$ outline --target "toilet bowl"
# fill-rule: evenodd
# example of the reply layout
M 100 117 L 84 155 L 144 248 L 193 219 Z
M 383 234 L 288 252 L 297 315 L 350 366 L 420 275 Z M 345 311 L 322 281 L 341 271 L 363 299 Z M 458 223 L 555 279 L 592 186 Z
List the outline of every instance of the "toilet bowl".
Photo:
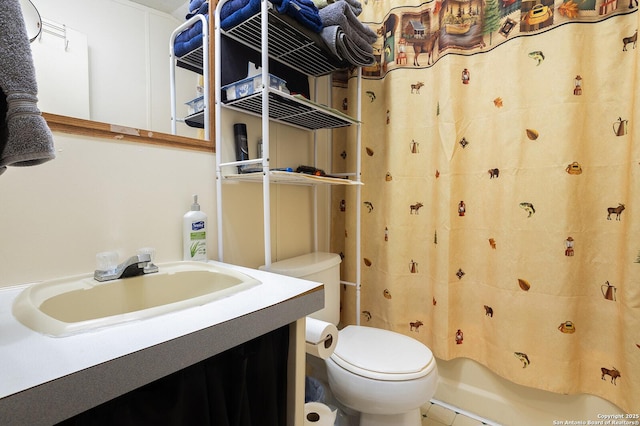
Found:
M 346 407 L 360 413 L 360 426 L 421 426 L 420 407 L 431 399 L 435 393 L 438 377 L 436 362 L 431 351 L 419 341 L 399 333 L 371 327 L 349 325 L 339 331 L 337 345 L 333 354 L 325 361 L 330 389 L 337 400 Z M 340 298 L 339 293 L 340 283 L 339 268 L 341 260 L 338 255 L 329 253 L 312 253 L 274 263 L 262 269 L 281 274 L 323 283 L 325 287 L 325 308 L 309 316 L 338 325 Z
M 401 334 L 381 329 L 361 326 L 348 326 L 340 331 L 337 346 L 331 357 L 326 360 L 329 385 L 336 399 L 346 406 L 360 413 L 360 426 L 421 426 L 420 407 L 432 398 L 436 389 L 438 376 L 436 362 L 430 350 L 417 340 Z

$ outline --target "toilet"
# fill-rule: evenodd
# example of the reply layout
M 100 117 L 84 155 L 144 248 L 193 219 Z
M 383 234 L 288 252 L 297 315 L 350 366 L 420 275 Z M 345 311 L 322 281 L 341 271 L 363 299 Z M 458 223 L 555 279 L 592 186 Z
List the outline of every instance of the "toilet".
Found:
M 337 400 L 346 407 L 360 413 L 360 426 L 421 426 L 420 407 L 431 399 L 435 393 L 438 380 L 436 361 L 430 349 L 417 340 L 399 333 L 371 327 L 350 325 L 339 331 L 338 342 L 334 352 L 326 361 L 327 373 L 330 388 Z M 269 268 L 261 267 L 272 272 L 323 283 L 325 287 L 325 308 L 309 316 L 338 325 L 340 318 L 340 256 L 330 253 L 316 252 L 273 263 Z

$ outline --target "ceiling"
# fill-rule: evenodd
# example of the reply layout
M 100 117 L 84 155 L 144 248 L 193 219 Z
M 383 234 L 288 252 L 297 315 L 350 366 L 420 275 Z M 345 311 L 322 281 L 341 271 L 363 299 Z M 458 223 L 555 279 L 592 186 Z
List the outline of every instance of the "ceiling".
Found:
M 140 4 L 156 10 L 158 10 L 172 15 L 178 19 L 183 20 L 185 19 L 185 15 L 188 13 L 188 9 L 189 1 L 185 0 L 131 0 L 132 2 Z

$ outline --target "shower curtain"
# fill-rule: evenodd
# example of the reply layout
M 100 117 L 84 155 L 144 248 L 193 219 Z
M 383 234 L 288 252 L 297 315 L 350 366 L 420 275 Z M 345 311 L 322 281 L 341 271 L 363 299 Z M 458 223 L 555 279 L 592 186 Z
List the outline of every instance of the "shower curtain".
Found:
M 433 1 L 367 0 L 359 19 L 377 31 L 377 65 L 362 70 L 362 140 L 361 257 L 355 258 L 357 200 L 354 189 L 334 189 L 332 197 L 332 249 L 343 255 L 342 280 L 354 283 L 357 262 L 361 267 L 361 302 L 356 313 L 356 288 L 345 284 L 342 295 L 342 322 L 389 329 L 422 340 L 441 360 L 462 357 L 476 360 L 512 382 L 562 394 L 589 393 L 605 398 L 629 413 L 640 412 L 640 115 L 637 100 L 640 87 L 636 42 L 639 17 L 636 0 L 451 0 Z M 351 170 L 356 162 L 354 129 L 335 131 L 334 169 Z M 334 88 L 335 107 L 355 114 L 356 79 L 351 71 L 342 87 Z

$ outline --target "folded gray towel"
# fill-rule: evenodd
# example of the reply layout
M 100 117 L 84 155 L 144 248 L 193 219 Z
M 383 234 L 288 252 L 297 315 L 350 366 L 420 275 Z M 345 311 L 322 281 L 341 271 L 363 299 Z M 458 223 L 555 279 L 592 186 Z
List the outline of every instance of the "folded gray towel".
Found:
M 319 10 L 319 12 L 322 22 L 325 27 L 339 25 L 348 37 L 357 44 L 361 48 L 366 49 L 365 44 L 371 45 L 376 42 L 378 36 L 373 30 L 359 21 L 355 15 L 352 9 L 346 1 L 338 1 Z
M 359 16 L 362 12 L 362 5 L 360 1 L 356 0 L 337 0 L 339 1 L 343 1 L 347 3 L 350 7 L 356 17 Z
M 337 43 L 338 38 L 337 33 L 340 27 L 336 25 L 334 26 L 325 26 L 320 34 L 321 37 L 332 54 L 341 60 L 345 60 L 340 54 L 338 50 Z
M 55 158 L 52 134 L 37 105 L 37 86 L 31 50 L 19 0 L 4 0 L 0 12 L 0 73 L 0 95 L 2 99 L 0 111 L 0 175 L 4 172 L 7 166 L 28 166 L 40 164 Z
M 358 0 L 313 0 L 313 2 L 319 10 L 337 1 L 345 1 L 351 8 L 355 16 L 359 16 L 362 12 L 362 3 Z
M 357 66 L 372 66 L 376 61 L 372 52 L 367 52 L 360 49 L 358 45 L 350 40 L 342 30 L 340 26 L 334 25 L 335 26 L 324 27 L 320 35 L 331 52 L 340 59 Z
M 337 34 L 337 46 L 341 56 L 345 58 L 345 60 L 357 66 L 365 67 L 374 65 L 376 63 L 376 59 L 372 53 L 361 50 L 359 46 L 351 41 L 340 29 Z

